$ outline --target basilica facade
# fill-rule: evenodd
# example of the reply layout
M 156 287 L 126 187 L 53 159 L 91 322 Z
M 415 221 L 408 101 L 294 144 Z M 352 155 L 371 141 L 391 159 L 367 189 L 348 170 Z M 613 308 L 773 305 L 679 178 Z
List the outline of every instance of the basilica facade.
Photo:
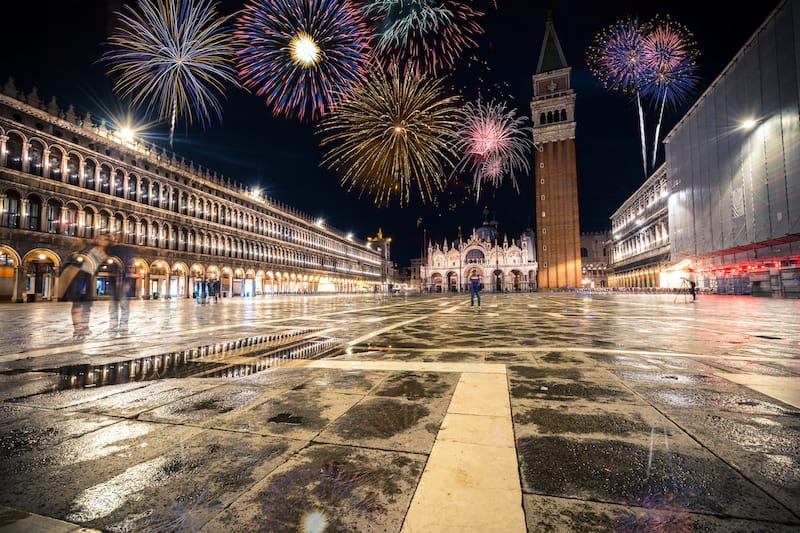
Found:
M 506 235 L 500 240 L 496 224 L 485 221 L 480 228 L 473 229 L 470 235 L 465 238 L 460 233 L 455 241 L 449 243 L 447 239 L 440 243 L 430 242 L 427 246 L 426 255 L 423 259 L 420 271 L 421 291 L 426 292 L 457 292 L 468 291 L 468 279 L 473 270 L 480 275 L 485 290 L 492 292 L 521 292 L 536 291 L 537 269 L 535 239 L 533 231 L 525 230 L 518 239 L 509 240 Z

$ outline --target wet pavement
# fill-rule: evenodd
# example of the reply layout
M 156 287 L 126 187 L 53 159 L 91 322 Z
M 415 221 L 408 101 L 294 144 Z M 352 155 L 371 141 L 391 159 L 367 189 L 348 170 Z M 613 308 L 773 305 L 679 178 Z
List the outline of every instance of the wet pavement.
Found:
M 682 296 L 554 293 L 483 295 L 483 310 L 471 311 L 468 295 L 406 296 L 359 295 L 222 299 L 202 306 L 191 300 L 131 302 L 130 335 L 108 334 L 107 302 L 95 302 L 88 339 L 72 341 L 69 303 L 0 304 L 0 532 L 135 531 L 477 532 L 610 531 L 800 532 L 800 301 L 704 295 L 694 304 Z

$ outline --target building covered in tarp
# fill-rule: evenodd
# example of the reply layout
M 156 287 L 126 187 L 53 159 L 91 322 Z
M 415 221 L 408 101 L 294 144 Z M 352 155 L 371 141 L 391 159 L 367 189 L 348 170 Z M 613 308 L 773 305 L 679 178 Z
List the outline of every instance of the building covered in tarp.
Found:
M 665 138 L 667 175 L 670 181 L 669 214 L 670 254 L 673 262 L 690 259 L 701 287 L 719 293 L 800 297 L 800 95 L 798 87 L 798 60 L 800 48 L 800 0 L 786 0 L 778 6 L 688 112 Z

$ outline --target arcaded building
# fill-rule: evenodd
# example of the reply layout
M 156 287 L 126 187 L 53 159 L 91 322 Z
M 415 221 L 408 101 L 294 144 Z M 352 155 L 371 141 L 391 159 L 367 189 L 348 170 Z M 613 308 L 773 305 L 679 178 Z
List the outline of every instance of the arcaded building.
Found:
M 614 270 L 609 276 L 609 286 L 616 288 L 663 288 L 680 286 L 680 278 L 685 275 L 670 268 L 674 262 L 670 250 L 668 209 L 669 187 L 666 165 L 661 165 L 611 216 L 612 229 L 611 234 L 612 251 L 611 264 Z
M 103 297 L 116 278 L 125 273 L 134 280 L 131 298 L 186 298 L 212 292 L 221 297 L 260 295 L 278 293 L 350 292 L 385 284 L 389 249 L 380 249 L 379 243 L 360 241 L 254 190 L 114 129 L 86 114 L 78 117 L 72 106 L 62 110 L 52 98 L 47 104 L 33 91 L 25 95 L 8 81 L 0 95 L 0 301 L 20 302 L 58 299 L 60 270 L 67 260 L 92 260 L 83 251 L 96 236 L 106 233 L 120 236 L 133 250 L 133 257 L 124 261 L 115 256 L 94 267 L 97 273 L 91 288 L 95 296 Z
M 744 293 L 800 296 L 800 135 L 800 89 L 798 85 L 798 60 L 800 48 L 800 0 L 786 0 L 778 6 L 665 139 L 667 174 L 672 183 L 669 210 L 670 245 L 673 262 L 688 257 L 697 273 L 701 287 L 721 293 Z

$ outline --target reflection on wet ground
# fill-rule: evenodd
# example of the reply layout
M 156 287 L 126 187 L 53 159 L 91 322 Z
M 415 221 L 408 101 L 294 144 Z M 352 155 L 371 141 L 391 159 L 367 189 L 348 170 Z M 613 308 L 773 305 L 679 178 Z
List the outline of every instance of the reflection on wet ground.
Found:
M 260 372 L 279 365 L 286 361 L 321 357 L 339 347 L 342 343 L 335 339 L 314 337 L 310 328 L 274 335 L 269 335 L 220 344 L 202 346 L 192 349 L 112 362 L 101 365 L 91 364 L 67 365 L 36 370 L 37 373 L 58 375 L 54 390 L 76 389 L 162 379 L 196 377 L 236 378 Z M 10 375 L 34 372 L 30 370 L 14 370 L 0 373 Z
M 468 298 L 449 295 L 421 297 L 338 296 L 223 299 L 215 306 L 195 306 L 191 301 L 133 302 L 132 335 L 121 339 L 98 333 L 80 344 L 66 340 L 72 333 L 52 316 L 68 307 L 43 304 L 0 306 L 6 328 L 0 334 L 0 504 L 16 509 L 3 518 L 25 511 L 106 531 L 401 531 L 411 512 L 428 513 L 442 525 L 429 531 L 470 529 L 458 520 L 475 520 L 501 505 L 505 488 L 515 474 L 525 518 L 517 531 L 800 531 L 800 338 L 798 301 L 705 296 L 690 306 L 659 295 L 580 295 L 565 293 L 485 295 L 480 315 L 468 309 Z M 483 386 L 499 382 L 510 421 L 463 412 L 463 394 L 475 400 L 478 408 L 496 401 Z M 476 502 L 452 502 L 419 512 L 411 499 L 423 486 L 431 494 L 476 494 Z M 509 435 L 512 477 L 507 477 L 495 457 L 502 435 Z M 431 461 L 436 446 L 453 450 L 452 463 Z M 103 313 L 96 313 L 92 331 L 105 331 Z M 468 454 L 480 454 L 473 471 L 466 467 Z

